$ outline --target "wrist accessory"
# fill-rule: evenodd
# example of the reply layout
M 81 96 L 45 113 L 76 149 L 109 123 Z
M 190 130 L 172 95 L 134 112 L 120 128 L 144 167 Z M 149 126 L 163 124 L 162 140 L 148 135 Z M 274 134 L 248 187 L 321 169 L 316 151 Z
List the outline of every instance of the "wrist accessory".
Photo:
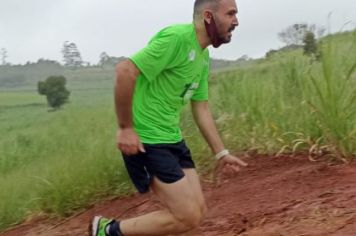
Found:
M 230 154 L 228 150 L 226 149 L 225 149 L 221 151 L 215 155 L 215 159 L 218 160 L 219 160 L 226 155 Z

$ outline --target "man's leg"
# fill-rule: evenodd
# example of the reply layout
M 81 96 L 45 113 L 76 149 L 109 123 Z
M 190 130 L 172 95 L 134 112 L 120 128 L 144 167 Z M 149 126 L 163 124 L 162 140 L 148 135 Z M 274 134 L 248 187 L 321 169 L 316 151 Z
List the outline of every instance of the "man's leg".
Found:
M 125 236 L 136 235 L 144 236 L 147 235 L 155 235 L 155 236 L 171 234 L 176 234 L 186 232 L 198 227 L 201 221 L 203 212 L 200 208 L 204 205 L 204 201 L 200 202 L 202 195 L 198 197 L 196 195 L 197 190 L 194 190 L 192 186 L 196 186 L 198 179 L 197 180 L 194 171 L 187 170 L 188 175 L 175 183 L 169 184 L 164 183 L 155 177 L 152 183 L 152 189 L 167 208 L 167 209 L 151 213 L 131 219 L 121 221 L 120 226 L 122 232 Z M 191 179 L 192 183 L 188 180 Z
M 189 168 L 191 169 L 183 169 L 183 171 L 188 180 L 189 183 L 200 208 L 203 217 L 204 217 L 207 211 L 207 207 L 203 193 L 201 185 L 199 176 L 194 168 Z M 155 191 L 152 188 L 152 194 L 156 195 Z M 164 204 L 163 202 L 160 203 Z M 167 207 L 166 205 L 163 206 Z
M 204 218 L 207 211 L 207 207 L 205 201 L 199 177 L 195 169 L 193 168 L 189 168 L 191 169 L 183 169 L 184 172 L 191 186 L 195 196 L 198 202 L 199 207 L 202 214 L 202 218 L 201 221 L 203 221 L 203 217 Z M 185 232 L 187 233 L 179 234 L 179 236 L 192 236 L 194 232 Z
M 202 214 L 202 221 L 207 211 L 207 207 L 205 201 L 199 177 L 195 169 L 194 168 L 190 168 L 188 169 L 183 169 L 184 172 L 186 177 L 188 178 L 188 181 L 191 186 L 193 192 L 198 203 L 199 207 L 200 210 Z M 189 232 L 184 233 L 178 235 L 180 236 L 187 236 L 194 235 Z M 173 235 L 169 235 L 167 236 L 171 236 Z M 154 190 L 153 193 L 155 194 Z
M 191 169 L 183 169 L 184 172 L 186 177 L 188 178 L 188 181 L 199 205 L 203 218 L 204 217 L 207 211 L 207 208 L 201 185 L 199 177 L 195 169 L 193 168 L 189 168 Z

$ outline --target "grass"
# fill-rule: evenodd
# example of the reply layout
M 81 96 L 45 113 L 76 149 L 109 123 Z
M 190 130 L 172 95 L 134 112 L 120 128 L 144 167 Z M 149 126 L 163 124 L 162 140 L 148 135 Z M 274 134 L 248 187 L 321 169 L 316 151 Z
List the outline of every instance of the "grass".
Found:
M 107 197 L 123 195 L 133 191 L 115 144 L 116 119 L 114 113 L 111 72 L 105 72 L 101 78 L 99 69 L 66 72 L 71 92 L 70 102 L 57 112 L 50 112 L 43 97 L 38 95 L 34 88 L 23 91 L 16 87 L 8 91 L 0 90 L 0 229 L 4 229 L 33 215 L 42 214 L 55 217 L 67 216 Z M 273 153 L 305 151 L 310 152 L 310 157 L 315 159 L 316 155 L 325 154 L 345 161 L 355 156 L 356 130 L 355 126 L 356 118 L 356 75 L 354 71 L 356 67 L 355 34 L 348 33 L 325 39 L 322 61 L 315 61 L 302 55 L 301 51 L 278 53 L 265 60 L 258 60 L 250 65 L 213 73 L 210 82 L 210 103 L 218 126 L 227 147 L 235 152 L 253 151 L 260 153 Z M 183 133 L 191 149 L 198 167 L 202 171 L 211 166 L 211 153 L 194 124 L 188 106 L 182 116 Z
M 275 153 L 279 150 L 294 152 L 301 150 L 308 150 L 311 155 L 318 154 L 326 154 L 345 161 L 355 155 L 356 87 L 356 78 L 355 74 L 356 62 L 355 34 L 349 34 L 350 42 L 340 45 L 335 37 L 328 39 L 323 43 L 322 52 L 323 56 L 320 61 L 313 60 L 302 55 L 301 51 L 296 51 L 290 54 L 278 55 L 278 59 L 269 61 L 256 66 L 252 69 L 242 70 L 220 74 L 217 86 L 213 89 L 216 115 L 221 121 L 221 130 L 230 136 L 227 140 L 232 145 L 237 146 L 237 150 L 256 150 L 262 153 Z
M 21 91 L 19 92 L 0 92 L 0 108 L 6 107 L 23 106 L 40 105 L 44 103 L 45 102 L 45 98 L 40 96 L 32 91 Z
M 131 189 L 126 173 L 123 168 L 119 154 L 115 148 L 115 119 L 110 94 L 106 91 L 104 96 L 97 91 L 85 92 L 75 92 L 71 103 L 58 112 L 48 112 L 47 105 L 22 107 L 16 105 L 3 111 L 2 119 L 8 119 L 1 123 L 0 130 L 3 135 L 0 141 L 0 184 L 1 188 L 0 199 L 0 229 L 16 223 L 33 214 L 42 214 L 66 216 L 76 210 L 89 205 L 97 200 L 110 195 L 125 194 Z M 87 99 L 97 95 L 97 99 L 91 101 Z M 30 105 L 34 101 L 26 100 Z

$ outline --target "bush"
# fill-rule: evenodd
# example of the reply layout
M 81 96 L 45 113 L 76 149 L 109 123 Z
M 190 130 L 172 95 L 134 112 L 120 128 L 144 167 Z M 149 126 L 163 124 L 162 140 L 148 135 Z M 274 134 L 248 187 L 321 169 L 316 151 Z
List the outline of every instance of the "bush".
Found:
M 65 87 L 66 82 L 66 78 L 63 76 L 50 76 L 44 81 L 39 81 L 38 84 L 38 93 L 42 95 L 46 95 L 47 99 L 48 105 L 54 108 L 55 109 L 59 109 L 63 104 L 67 102 L 69 97 L 70 93 Z
M 314 33 L 310 31 L 307 31 L 304 37 L 303 41 L 304 45 L 303 46 L 304 54 L 309 56 L 313 55 L 317 55 L 317 45 Z

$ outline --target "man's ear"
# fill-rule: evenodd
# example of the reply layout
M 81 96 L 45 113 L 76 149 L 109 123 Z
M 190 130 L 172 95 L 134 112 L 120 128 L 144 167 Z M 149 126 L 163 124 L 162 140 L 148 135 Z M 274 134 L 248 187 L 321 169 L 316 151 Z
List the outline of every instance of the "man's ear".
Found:
M 212 17 L 212 12 L 209 10 L 205 10 L 203 14 L 204 21 L 208 23 L 209 25 L 211 22 L 211 20 L 213 16 Z

